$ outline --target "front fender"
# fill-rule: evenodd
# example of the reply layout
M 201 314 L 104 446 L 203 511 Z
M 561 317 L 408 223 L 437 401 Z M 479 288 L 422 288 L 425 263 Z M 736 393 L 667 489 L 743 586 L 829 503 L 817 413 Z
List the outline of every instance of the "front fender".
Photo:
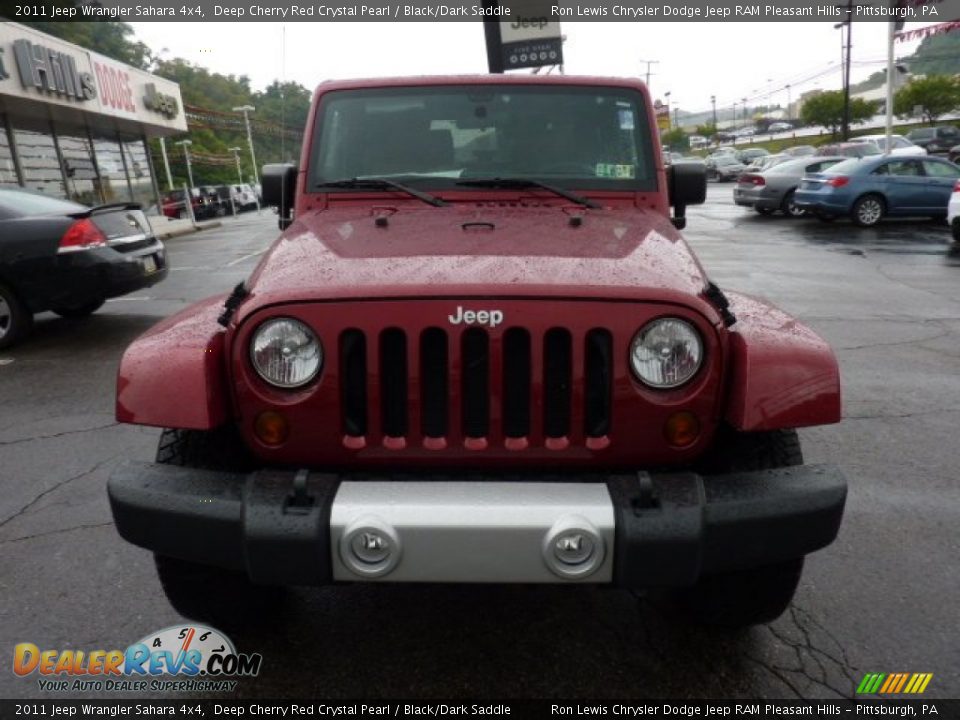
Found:
M 119 422 L 185 429 L 212 429 L 224 423 L 230 415 L 224 379 L 225 372 L 224 331 L 217 321 L 227 295 L 220 295 L 196 303 L 156 325 L 132 343 L 122 357 L 117 382 L 116 418 Z
M 758 431 L 837 423 L 841 418 L 841 396 L 837 361 L 829 345 L 813 331 L 785 313 L 755 298 L 731 292 L 726 294 L 737 320 L 730 333 L 731 370 L 732 374 L 725 416 L 729 424 L 741 431 Z

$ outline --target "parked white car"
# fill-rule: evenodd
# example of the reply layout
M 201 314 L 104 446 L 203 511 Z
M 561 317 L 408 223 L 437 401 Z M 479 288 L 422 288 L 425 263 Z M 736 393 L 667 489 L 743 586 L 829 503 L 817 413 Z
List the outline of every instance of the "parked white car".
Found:
M 927 150 L 920 146 L 914 144 L 901 135 L 893 134 L 891 136 L 892 144 L 891 155 L 927 155 Z M 883 153 L 886 147 L 886 134 L 872 134 L 856 137 L 851 140 L 869 140 L 875 143 Z
M 960 180 L 957 180 L 954 186 L 953 191 L 948 203 L 947 214 L 947 221 L 951 228 L 953 237 L 956 243 L 960 243 Z
M 235 184 L 230 186 L 230 190 L 233 202 L 238 210 L 245 210 L 257 207 L 257 196 L 252 187 L 248 184 Z

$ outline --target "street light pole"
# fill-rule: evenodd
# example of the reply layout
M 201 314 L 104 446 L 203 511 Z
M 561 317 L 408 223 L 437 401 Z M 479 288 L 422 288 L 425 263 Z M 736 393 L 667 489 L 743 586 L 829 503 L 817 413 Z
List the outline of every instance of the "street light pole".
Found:
M 240 155 L 241 147 L 232 147 L 228 149 L 233 152 L 235 157 L 236 167 L 238 174 L 239 183 L 243 185 L 243 177 L 241 168 Z
M 672 92 L 668 91 L 663 94 L 666 100 L 668 129 L 672 130 L 672 126 L 670 126 L 670 98 Z
M 190 157 L 189 148 L 192 144 L 192 140 L 186 139 L 187 140 L 177 141 L 175 144 L 183 147 L 185 158 L 189 184 L 191 190 L 194 186 L 194 182 L 192 174 L 192 169 Z
M 747 123 L 747 99 L 745 96 L 743 99 L 742 97 L 743 107 L 743 114 L 744 124 L 746 127 Z
M 246 105 L 232 108 L 234 112 L 242 112 L 244 117 L 248 142 L 253 168 L 254 184 L 260 184 L 255 156 L 254 147 L 248 113 L 255 111 L 255 107 L 251 105 Z
M 715 132 L 717 129 L 717 124 L 716 101 L 716 95 L 711 95 L 712 113 L 713 125 Z
M 792 119 L 791 100 L 791 84 L 787 83 L 785 87 L 787 94 L 787 100 L 788 98 L 787 107 L 787 119 L 788 121 Z
M 160 142 L 161 152 L 168 186 L 168 190 L 173 190 L 173 186 L 171 173 L 167 153 L 165 142 L 165 138 L 161 137 Z

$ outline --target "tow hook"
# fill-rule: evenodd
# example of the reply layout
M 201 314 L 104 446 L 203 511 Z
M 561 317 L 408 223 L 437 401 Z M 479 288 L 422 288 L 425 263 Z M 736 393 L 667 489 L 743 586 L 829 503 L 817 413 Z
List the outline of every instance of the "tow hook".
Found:
M 293 514 L 304 515 L 308 514 L 315 503 L 313 496 L 309 495 L 307 491 L 307 480 L 310 473 L 305 468 L 297 471 L 294 477 L 292 494 L 288 496 L 284 505 L 284 514 Z

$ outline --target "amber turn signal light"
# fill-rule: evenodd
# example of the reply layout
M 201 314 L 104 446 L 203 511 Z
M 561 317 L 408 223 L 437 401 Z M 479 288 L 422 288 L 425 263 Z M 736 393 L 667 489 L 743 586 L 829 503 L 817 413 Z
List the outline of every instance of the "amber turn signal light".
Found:
M 667 420 L 664 429 L 665 436 L 669 444 L 676 447 L 688 447 L 696 441 L 700 433 L 700 425 L 696 416 L 688 411 L 681 411 L 671 415 Z
M 284 415 L 275 411 L 265 411 L 257 415 L 254 426 L 254 432 L 257 438 L 266 445 L 279 445 L 285 442 L 289 434 L 289 427 L 288 422 Z

